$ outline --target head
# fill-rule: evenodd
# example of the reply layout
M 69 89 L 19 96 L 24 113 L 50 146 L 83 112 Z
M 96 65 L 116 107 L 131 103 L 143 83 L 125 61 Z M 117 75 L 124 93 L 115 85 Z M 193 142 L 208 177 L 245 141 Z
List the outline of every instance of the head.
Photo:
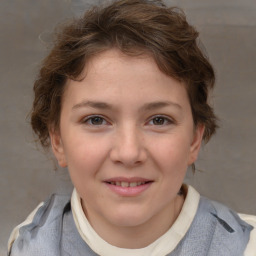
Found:
M 35 97 L 32 110 L 31 121 L 32 127 L 44 148 L 48 148 L 50 144 L 49 130 L 59 130 L 63 94 L 68 80 L 80 80 L 82 72 L 92 58 L 103 52 L 114 48 L 129 56 L 147 55 L 152 57 L 160 70 L 165 74 L 183 83 L 187 92 L 193 116 L 194 126 L 205 125 L 203 139 L 206 143 L 214 133 L 217 127 L 216 120 L 213 110 L 208 103 L 209 91 L 213 88 L 215 79 L 213 68 L 204 54 L 198 46 L 198 32 L 186 20 L 184 13 L 179 9 L 166 7 L 161 0 L 119 0 L 107 6 L 98 6 L 87 11 L 82 18 L 76 19 L 62 27 L 57 32 L 53 47 L 50 53 L 44 60 L 39 74 L 34 86 Z
M 198 34 L 194 28 L 188 24 L 181 10 L 167 7 L 160 1 L 138 0 L 119 0 L 105 7 L 96 7 L 86 12 L 84 17 L 73 21 L 60 30 L 52 50 L 45 60 L 34 86 L 35 96 L 31 120 L 33 129 L 38 135 L 43 146 L 47 148 L 51 140 L 52 149 L 61 167 L 68 166 L 71 179 L 80 196 L 84 211 L 97 233 L 108 242 L 119 247 L 130 248 L 139 248 L 144 247 L 156 239 L 168 229 L 178 215 L 182 205 L 182 197 L 178 194 L 188 166 L 195 163 L 202 139 L 207 142 L 216 129 L 215 117 L 212 109 L 208 104 L 208 93 L 214 84 L 214 72 L 208 61 L 199 48 L 197 40 Z M 127 239 L 131 230 L 131 240 Z M 139 239 L 134 239 L 134 234 L 138 235 Z

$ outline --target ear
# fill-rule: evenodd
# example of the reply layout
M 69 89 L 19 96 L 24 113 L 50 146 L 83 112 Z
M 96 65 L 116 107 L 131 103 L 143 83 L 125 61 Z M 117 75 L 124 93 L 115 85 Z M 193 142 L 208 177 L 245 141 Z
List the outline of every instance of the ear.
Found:
M 194 134 L 192 142 L 190 146 L 190 153 L 188 161 L 188 165 L 189 165 L 193 164 L 196 160 L 198 156 L 200 149 L 203 136 L 205 128 L 206 127 L 202 124 L 198 124 L 194 132 Z
M 67 165 L 66 157 L 65 154 L 62 141 L 61 136 L 59 131 L 50 130 L 49 135 L 50 133 L 51 144 L 52 150 L 58 162 L 59 166 L 64 167 L 68 166 Z

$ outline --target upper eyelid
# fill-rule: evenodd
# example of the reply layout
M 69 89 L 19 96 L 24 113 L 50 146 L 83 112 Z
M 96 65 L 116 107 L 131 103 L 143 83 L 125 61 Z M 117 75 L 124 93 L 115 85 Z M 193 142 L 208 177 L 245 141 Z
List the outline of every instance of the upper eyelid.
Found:
M 87 120 L 91 118 L 99 117 L 105 119 L 106 119 L 103 115 L 97 114 L 91 114 L 93 115 L 89 115 L 82 118 L 83 119 Z
M 153 119 L 158 117 L 163 118 L 169 121 L 174 122 L 175 122 L 174 118 L 173 118 L 169 116 L 158 114 L 159 115 L 154 115 L 147 119 L 149 120 L 146 122 L 150 122 L 149 121 L 153 120 Z

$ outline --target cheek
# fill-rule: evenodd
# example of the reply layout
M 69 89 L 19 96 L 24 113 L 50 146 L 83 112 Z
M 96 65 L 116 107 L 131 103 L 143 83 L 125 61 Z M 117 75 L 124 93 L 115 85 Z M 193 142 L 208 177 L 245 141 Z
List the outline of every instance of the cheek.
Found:
M 84 176 L 94 175 L 97 171 L 106 157 L 108 153 L 108 142 L 103 140 L 99 141 L 92 136 L 77 136 L 76 138 L 72 137 L 69 141 L 68 147 L 64 147 L 67 160 L 68 167 L 71 175 L 78 174 Z
M 152 156 L 155 156 L 155 158 L 158 163 L 162 163 L 165 165 L 177 165 L 177 167 L 181 165 L 186 166 L 187 164 L 187 160 L 189 156 L 190 148 L 190 138 L 187 137 L 189 136 L 179 136 L 172 135 L 159 139 L 155 139 L 154 142 L 151 147 Z

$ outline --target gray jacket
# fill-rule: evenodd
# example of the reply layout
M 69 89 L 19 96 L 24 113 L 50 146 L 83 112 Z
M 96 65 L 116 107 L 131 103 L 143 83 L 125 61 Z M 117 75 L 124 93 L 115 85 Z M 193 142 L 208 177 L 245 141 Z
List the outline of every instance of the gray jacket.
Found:
M 43 204 L 38 210 L 33 219 L 32 223 L 22 227 L 20 230 L 20 234 L 13 244 L 9 256 L 97 256 L 84 241 L 79 234 L 76 228 L 73 218 L 71 209 L 70 198 L 65 196 L 52 195 L 50 199 Z M 237 214 L 221 204 L 209 200 L 201 196 L 197 212 L 191 226 L 185 236 L 169 256 L 242 256 L 247 245 L 252 227 L 240 219 Z

